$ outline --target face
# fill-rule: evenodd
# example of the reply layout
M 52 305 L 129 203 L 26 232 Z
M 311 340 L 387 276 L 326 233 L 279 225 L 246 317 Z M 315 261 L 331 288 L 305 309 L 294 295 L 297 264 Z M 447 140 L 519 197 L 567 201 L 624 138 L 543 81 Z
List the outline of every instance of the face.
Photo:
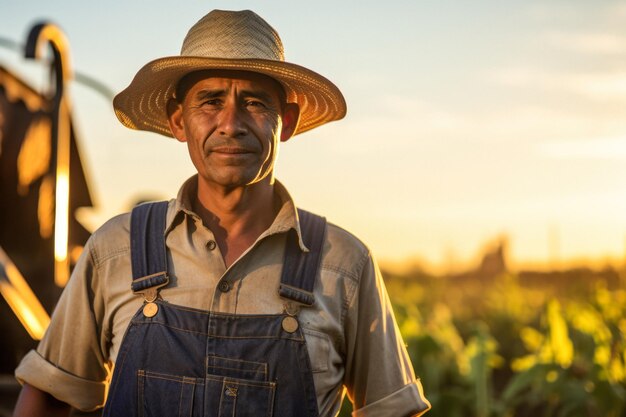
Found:
M 278 143 L 291 137 L 297 124 L 298 116 L 298 105 L 285 103 L 283 91 L 279 84 L 271 78 L 256 73 L 226 71 L 203 71 L 186 76 L 177 90 L 184 93 L 184 98 L 178 102 L 172 100 L 168 105 L 170 127 L 177 140 L 187 143 L 190 157 L 198 172 L 201 181 L 209 185 L 230 189 L 247 186 L 261 182 L 271 183 L 278 149 Z

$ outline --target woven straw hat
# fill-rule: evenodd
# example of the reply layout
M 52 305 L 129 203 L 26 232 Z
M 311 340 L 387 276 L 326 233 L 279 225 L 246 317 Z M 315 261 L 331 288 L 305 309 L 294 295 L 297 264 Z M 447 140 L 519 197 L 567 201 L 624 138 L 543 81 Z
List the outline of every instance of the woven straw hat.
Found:
M 194 71 L 216 69 L 250 71 L 263 74 L 275 79 L 284 87 L 288 102 L 298 103 L 300 110 L 300 119 L 295 134 L 301 133 L 331 121 L 342 119 L 346 112 L 346 103 L 339 89 L 326 78 L 306 68 L 284 61 L 283 45 L 276 31 L 258 15 L 251 11 L 226 11 L 214 10 L 206 15 L 191 28 L 183 42 L 180 56 L 165 57 L 150 62 L 140 69 L 129 86 L 115 97 L 113 103 L 116 114 L 121 123 L 130 128 L 150 131 L 172 137 L 167 120 L 166 104 L 174 95 L 177 83 L 185 75 Z

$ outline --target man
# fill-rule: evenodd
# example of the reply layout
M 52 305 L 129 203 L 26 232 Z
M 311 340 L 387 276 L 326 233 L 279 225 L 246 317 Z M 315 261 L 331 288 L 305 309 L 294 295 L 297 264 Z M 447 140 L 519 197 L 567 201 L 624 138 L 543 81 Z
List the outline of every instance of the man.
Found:
M 419 416 L 430 407 L 414 374 L 393 316 L 380 273 L 367 248 L 352 235 L 317 216 L 297 209 L 285 188 L 272 176 L 279 142 L 345 115 L 345 101 L 336 86 L 317 73 L 284 61 L 282 45 L 277 33 L 254 12 L 212 11 L 193 26 L 184 41 L 181 56 L 158 59 L 142 67 L 128 88 L 113 100 L 117 116 L 125 126 L 169 135 L 186 144 L 197 174 L 183 185 L 177 198 L 167 203 L 144 204 L 106 223 L 92 235 L 53 316 L 52 323 L 37 350 L 27 354 L 15 374 L 24 384 L 15 415 L 68 415 L 69 405 L 86 410 L 105 406 L 104 415 L 195 416 L 336 416 L 346 390 L 358 416 Z

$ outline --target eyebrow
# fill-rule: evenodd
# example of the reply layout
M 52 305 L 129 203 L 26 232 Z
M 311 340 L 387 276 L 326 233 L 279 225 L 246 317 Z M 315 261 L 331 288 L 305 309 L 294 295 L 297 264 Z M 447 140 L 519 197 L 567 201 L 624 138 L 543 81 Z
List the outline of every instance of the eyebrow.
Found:
M 280 97 L 278 100 L 268 93 L 264 92 L 266 91 L 258 90 L 260 91 L 243 90 L 241 94 L 245 97 L 249 97 L 256 98 L 260 100 L 265 102 L 270 103 L 277 101 L 279 102 L 276 104 L 280 104 Z
M 281 105 L 281 98 L 279 97 L 276 99 L 270 94 L 262 90 L 241 90 L 239 94 L 243 97 L 250 97 L 258 99 L 265 102 L 270 103 L 277 101 L 276 104 Z M 225 96 L 227 93 L 227 89 L 204 89 L 197 92 L 194 96 L 195 99 L 199 101 L 207 99 L 217 98 Z
M 194 96 L 195 99 L 200 101 L 206 99 L 216 98 L 224 96 L 226 94 L 226 90 L 222 89 L 216 89 L 208 90 L 204 89 L 197 92 Z

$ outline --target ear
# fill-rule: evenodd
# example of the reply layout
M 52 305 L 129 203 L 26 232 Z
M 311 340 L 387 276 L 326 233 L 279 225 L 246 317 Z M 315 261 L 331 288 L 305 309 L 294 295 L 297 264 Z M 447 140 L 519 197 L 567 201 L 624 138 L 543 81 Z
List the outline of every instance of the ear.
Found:
M 286 103 L 283 110 L 282 119 L 282 128 L 280 140 L 283 142 L 285 142 L 291 138 L 296 130 L 299 120 L 300 116 L 300 112 L 299 105 L 295 103 Z
M 166 108 L 167 112 L 168 119 L 168 123 L 171 131 L 173 135 L 178 141 L 183 142 L 187 142 L 182 114 L 182 105 L 172 98 L 168 100 Z

